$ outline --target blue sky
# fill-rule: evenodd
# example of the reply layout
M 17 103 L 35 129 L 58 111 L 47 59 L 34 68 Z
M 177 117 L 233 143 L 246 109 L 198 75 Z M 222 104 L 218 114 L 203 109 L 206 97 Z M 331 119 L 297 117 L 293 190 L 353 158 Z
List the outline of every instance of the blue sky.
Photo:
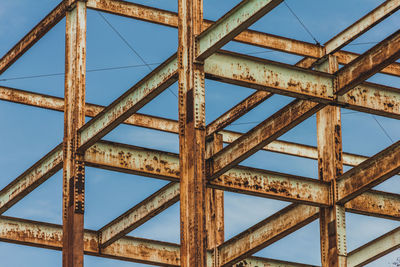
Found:
M 0 101 L 0 150 L 0 188 L 5 186 L 63 140 L 63 113 Z M 96 11 L 88 10 L 87 50 L 87 89 L 86 102 L 107 105 L 128 89 L 150 71 L 145 67 L 136 67 L 105 71 L 92 71 L 101 68 L 142 65 L 141 61 L 110 28 Z M 86 205 L 85 228 L 98 229 L 164 185 L 165 181 L 91 168 L 86 169 Z M 64 71 L 64 42 L 65 20 L 64 19 L 0 77 L 0 85 L 63 97 L 64 75 L 55 75 Z M 331 1 L 309 0 L 287 2 L 308 27 L 319 42 L 323 43 L 384 1 L 374 0 L 341 0 Z M 342 123 L 344 151 L 370 156 L 381 150 L 400 139 L 400 124 L 397 120 L 374 116 L 390 135 L 389 139 L 372 116 L 343 109 Z M 161 63 L 177 50 L 177 30 L 131 19 L 104 14 L 109 21 L 140 54 L 149 63 Z M 1 0 L 0 5 L 0 55 L 4 54 L 38 22 L 59 3 L 54 0 Z M 61 224 L 62 176 L 60 171 L 4 214 L 6 215 Z M 289 204 L 281 201 L 271 200 L 231 193 L 225 193 L 225 206 L 226 240 Z M 260 256 L 318 265 L 320 261 L 319 246 L 319 223 L 317 220 L 256 254 Z M 178 152 L 178 139 L 176 135 L 129 126 L 121 125 L 103 139 L 174 152 Z M 0 255 L 3 266 L 17 267 L 30 266 L 61 266 L 61 252 L 4 243 L 0 243 Z M 266 152 L 258 152 L 241 164 L 308 177 L 317 178 L 317 161 Z M 346 217 L 348 252 L 400 225 L 396 222 L 347 213 Z M 206 80 L 206 120 L 210 122 L 254 91 L 250 89 Z M 286 6 L 282 4 L 250 28 L 308 42 L 314 41 L 290 13 Z M 179 243 L 179 202 L 128 235 Z M 292 100 L 288 97 L 275 95 L 236 122 L 228 129 L 245 132 Z M 349 45 L 346 50 L 362 53 L 374 44 L 359 45 L 359 43 L 380 41 L 397 30 L 400 24 L 400 13 L 396 13 Z M 167 90 L 139 112 L 170 118 L 177 119 L 177 98 Z M 295 64 L 301 57 L 231 42 L 224 49 L 251 54 L 268 59 Z M 314 115 L 279 139 L 312 145 L 316 145 L 316 124 Z M 239 2 L 239 0 L 204 0 L 206 19 L 217 19 Z M 85 266 L 148 266 L 137 264 L 85 256 Z M 139 0 L 131 1 L 173 11 L 177 10 L 177 0 Z M 389 192 L 400 193 L 400 176 L 396 176 L 376 188 Z M 400 79 L 386 75 L 376 75 L 369 80 L 399 88 Z M 400 256 L 400 251 L 396 251 L 367 266 L 388 266 Z M 51 77 L 17 79 L 14 78 L 54 73 Z M 170 88 L 177 95 L 177 84 Z

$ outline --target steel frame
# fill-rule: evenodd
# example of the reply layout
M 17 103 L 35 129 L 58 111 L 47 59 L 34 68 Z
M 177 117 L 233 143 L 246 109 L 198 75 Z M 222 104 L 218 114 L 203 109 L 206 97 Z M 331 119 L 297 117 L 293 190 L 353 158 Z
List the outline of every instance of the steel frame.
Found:
M 63 251 L 63 266 L 83 266 L 83 254 L 163 266 L 312 266 L 256 257 L 251 255 L 316 219 L 321 219 L 321 266 L 362 266 L 400 247 L 400 228 L 396 229 L 348 254 L 346 245 L 345 211 L 400 221 L 400 195 L 372 190 L 374 186 L 400 172 L 400 140 L 371 158 L 342 152 L 340 107 L 400 119 L 400 89 L 364 82 L 367 78 L 379 72 L 400 77 L 400 64 L 395 62 L 400 56 L 400 31 L 396 32 L 360 56 L 340 49 L 389 16 L 400 8 L 400 0 L 388 0 L 321 46 L 245 29 L 277 6 L 283 0 L 244 0 L 216 22 L 203 20 L 203 0 L 178 0 L 178 13 L 117 0 L 64 0 L 0 60 L 0 75 L 66 15 L 66 66 L 64 99 L 0 86 L 0 99 L 65 113 L 64 141 L 0 191 L 0 212 L 3 213 L 63 167 L 63 226 L 0 216 L 0 241 L 15 243 Z M 178 51 L 106 108 L 85 102 L 86 8 L 178 28 L 179 39 Z M 97 231 L 83 229 L 84 207 L 85 165 L 172 181 L 171 182 Z M 223 190 L 292 202 L 292 204 L 229 240 L 224 242 Z M 179 134 L 180 155 L 101 140 L 107 133 L 122 123 Z M 319 180 L 237 165 L 261 149 L 295 156 L 318 160 Z M 204 78 L 253 88 L 257 91 L 208 125 L 205 124 Z M 131 231 L 180 200 L 181 245 L 124 236 Z M 223 130 L 231 123 L 274 94 L 289 95 L 296 99 L 245 134 Z M 175 121 L 136 112 L 177 80 L 179 84 L 179 120 Z M 294 66 L 221 50 L 222 46 L 231 40 L 305 57 Z M 276 139 L 315 113 L 317 114 L 318 148 Z M 343 174 L 343 165 L 355 166 Z M 94 117 L 88 123 L 84 123 L 85 116 Z M 339 70 L 339 63 L 345 66 Z

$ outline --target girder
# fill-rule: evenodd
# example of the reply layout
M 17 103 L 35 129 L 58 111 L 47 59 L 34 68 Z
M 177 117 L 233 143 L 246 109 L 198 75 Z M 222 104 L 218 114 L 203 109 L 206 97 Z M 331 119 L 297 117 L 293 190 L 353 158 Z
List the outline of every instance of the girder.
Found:
M 64 0 L 0 59 L 0 75 L 66 16 L 65 69 L 65 98 L 56 97 L 0 86 L 0 100 L 64 112 L 64 137 L 62 142 L 0 191 L 0 215 L 63 168 L 63 225 L 0 216 L 0 241 L 63 251 L 63 267 L 83 267 L 83 254 L 162 266 L 214 267 L 231 266 L 273 266 L 306 267 L 311 265 L 250 256 L 256 252 L 272 244 L 316 219 L 320 218 L 321 260 L 322 267 L 362 266 L 400 247 L 399 227 L 349 253 L 346 244 L 345 211 L 353 213 L 400 221 L 400 195 L 371 189 L 400 172 L 400 140 L 370 158 L 342 151 L 340 111 L 345 108 L 400 120 L 400 89 L 364 81 L 378 72 L 400 77 L 400 30 L 394 33 L 361 55 L 341 50 L 345 46 L 400 9 L 400 0 L 387 0 L 328 41 L 323 46 L 247 29 L 255 22 L 278 6 L 284 0 L 244 0 L 215 22 L 203 19 L 203 0 L 178 0 L 178 13 L 118 0 Z M 178 28 L 178 51 L 107 107 L 85 102 L 86 50 L 86 8 Z M 93 167 L 171 181 L 171 182 L 97 231 L 84 229 L 85 191 L 85 166 Z M 286 201 L 291 204 L 227 241 L 224 240 L 224 191 Z M 179 154 L 101 140 L 107 134 L 122 123 L 179 135 Z M 317 160 L 319 179 L 314 179 L 237 165 L 261 149 L 268 151 Z M 206 126 L 205 120 L 205 78 L 255 89 L 256 91 Z M 131 231 L 179 201 L 180 207 L 181 245 L 125 236 Z M 266 100 L 274 93 L 297 98 L 246 133 L 230 132 L 227 127 Z M 179 121 L 144 114 L 136 113 L 176 81 L 179 87 Z M 230 40 L 305 57 L 295 66 L 221 50 Z M 317 112 L 317 147 L 276 139 Z M 343 165 L 354 166 L 343 174 Z M 85 124 L 85 116 L 94 118 Z

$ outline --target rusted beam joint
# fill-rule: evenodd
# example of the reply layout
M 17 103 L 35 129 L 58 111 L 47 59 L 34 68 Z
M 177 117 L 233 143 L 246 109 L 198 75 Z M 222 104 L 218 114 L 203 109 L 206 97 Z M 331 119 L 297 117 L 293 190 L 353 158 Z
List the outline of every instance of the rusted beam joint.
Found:
M 310 69 L 312 69 L 322 64 L 327 60 L 328 60 L 328 58 L 330 54 L 326 54 L 326 49 L 323 45 L 322 48 L 323 52 L 324 50 L 322 57 L 318 58 L 313 62 L 309 68 Z

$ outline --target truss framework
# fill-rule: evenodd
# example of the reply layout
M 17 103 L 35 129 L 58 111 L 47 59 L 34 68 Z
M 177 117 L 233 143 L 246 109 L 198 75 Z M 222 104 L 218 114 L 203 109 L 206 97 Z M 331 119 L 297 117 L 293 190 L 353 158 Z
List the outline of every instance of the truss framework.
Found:
M 400 227 L 348 254 L 346 245 L 345 211 L 400 221 L 400 195 L 372 190 L 375 186 L 400 172 L 400 140 L 371 158 L 342 152 L 340 107 L 400 119 L 400 89 L 364 82 L 377 72 L 400 77 L 400 32 L 396 32 L 360 56 L 340 49 L 389 16 L 400 8 L 400 0 L 388 0 L 321 46 L 245 29 L 280 4 L 283 0 L 244 0 L 216 22 L 203 20 L 203 0 L 178 0 L 179 13 L 175 13 L 119 0 L 64 0 L 0 60 L 0 75 L 66 15 L 66 66 L 64 99 L 0 86 L 0 99 L 65 113 L 64 141 L 0 191 L 0 212 L 3 213 L 59 170 L 63 168 L 63 226 L 0 216 L 0 241 L 15 243 L 63 251 L 63 266 L 83 266 L 83 254 L 164 266 L 312 266 L 257 257 L 251 255 L 316 219 L 320 218 L 321 266 L 362 266 L 400 247 Z M 177 28 L 179 35 L 178 51 L 106 108 L 85 102 L 86 30 L 86 12 L 87 8 Z M 171 182 L 99 230 L 83 229 L 84 205 L 85 165 L 167 180 Z M 223 190 L 292 202 L 292 204 L 229 240 L 224 241 Z M 176 154 L 100 140 L 121 123 L 179 134 L 180 154 Z M 261 149 L 318 160 L 319 180 L 237 165 Z M 257 91 L 208 125 L 205 124 L 204 78 L 253 88 Z M 124 236 L 172 205 L 180 200 L 181 245 Z M 243 135 L 223 129 L 274 94 L 286 95 L 298 98 Z M 141 114 L 136 112 L 176 81 L 179 81 L 179 121 Z M 294 66 L 221 50 L 222 46 L 232 40 L 305 57 Z M 282 135 L 313 114 L 317 114 L 318 148 L 276 140 Z M 354 166 L 343 174 L 343 165 Z M 88 123 L 84 123 L 85 116 L 94 117 Z

